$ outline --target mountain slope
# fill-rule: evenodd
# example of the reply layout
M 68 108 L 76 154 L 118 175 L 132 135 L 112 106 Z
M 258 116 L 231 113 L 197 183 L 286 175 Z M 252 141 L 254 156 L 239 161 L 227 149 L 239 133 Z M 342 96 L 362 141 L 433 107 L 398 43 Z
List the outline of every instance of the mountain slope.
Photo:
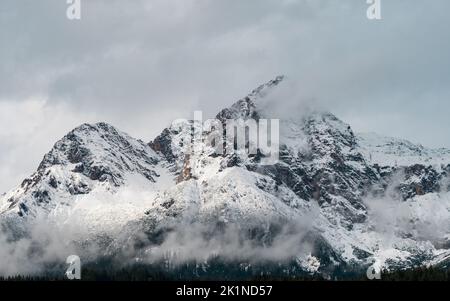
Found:
M 16 224 L 25 224 L 30 220 L 57 212 L 62 216 L 62 211 L 67 215 L 69 210 L 82 209 L 77 207 L 82 204 L 93 212 L 95 208 L 100 209 L 100 213 L 83 222 L 100 224 L 111 217 L 108 206 L 114 202 L 114 195 L 126 194 L 126 190 L 136 195 L 145 191 L 148 195 L 173 183 L 173 175 L 167 170 L 165 162 L 151 149 L 143 142 L 135 139 L 105 123 L 92 124 L 83 124 L 69 133 L 54 145 L 53 149 L 47 153 L 34 174 L 23 181 L 18 188 L 6 194 L 0 202 L 0 213 L 4 220 L 12 221 Z M 102 199 L 111 199 L 110 204 L 106 201 L 101 208 L 94 203 Z M 145 204 L 141 204 L 137 201 L 131 206 L 139 206 L 140 210 L 145 210 Z M 123 210 L 121 215 L 127 215 Z
M 27 222 L 45 216 L 57 228 L 81 229 L 76 236 L 66 238 L 80 242 L 101 236 L 99 255 L 124 256 L 147 262 L 161 258 L 192 260 L 203 262 L 213 255 L 230 259 L 284 261 L 294 260 L 305 271 L 312 270 L 308 263 L 314 262 L 314 271 L 333 277 L 337 272 L 351 268 L 362 269 L 373 263 L 387 268 L 404 268 L 422 264 L 438 264 L 449 255 L 450 219 L 450 161 L 449 150 L 430 150 L 403 140 L 355 134 L 350 126 L 329 112 L 312 112 L 280 120 L 280 161 L 271 165 L 264 165 L 261 154 L 250 156 L 240 153 L 217 155 L 209 144 L 201 143 L 199 152 L 187 154 L 185 146 L 192 141 L 192 134 L 184 129 L 192 127 L 193 121 L 179 122 L 167 128 L 149 144 L 136 140 L 107 124 L 83 125 L 68 134 L 45 156 L 36 173 L 0 200 L 0 221 L 6 230 L 26 233 Z M 284 78 L 279 76 L 217 114 L 217 119 L 223 122 L 227 119 L 270 118 L 272 113 L 259 104 L 275 90 L 281 88 Z
M 448 166 L 415 164 L 402 166 L 391 165 L 388 161 L 382 166 L 371 160 L 370 151 L 381 153 L 380 149 L 370 149 L 370 144 L 352 131 L 351 127 L 332 114 L 324 112 L 314 112 L 306 115 L 281 121 L 280 162 L 270 166 L 261 165 L 256 158 L 248 158 L 237 155 L 227 155 L 212 158 L 208 150 L 196 157 L 191 156 L 179 163 L 181 175 L 187 170 L 190 176 L 183 178 L 190 183 L 195 182 L 198 187 L 214 184 L 217 190 L 226 192 L 220 199 L 198 192 L 196 203 L 202 204 L 215 201 L 214 205 L 228 204 L 235 198 L 233 194 L 237 189 L 231 189 L 222 181 L 216 183 L 215 176 L 219 173 L 227 173 L 227 169 L 238 168 L 252 173 L 246 177 L 257 178 L 259 174 L 272 184 L 272 191 L 289 191 L 289 198 L 302 208 L 320 208 L 307 212 L 315 219 L 310 228 L 328 250 L 327 254 L 336 253 L 331 260 L 357 266 L 368 264 L 374 260 L 387 267 L 405 267 L 431 260 L 443 251 L 439 250 L 446 242 L 448 234 L 441 233 L 439 238 L 421 234 L 415 229 L 431 222 L 432 216 L 425 217 L 423 212 L 435 208 L 442 211 L 440 221 L 445 230 L 449 216 L 450 200 L 445 192 L 449 188 L 441 184 L 447 180 L 450 160 L 443 158 L 440 162 Z M 270 113 L 258 107 L 258 100 L 267 95 L 283 81 L 280 77 L 260 87 L 264 93 L 253 93 L 218 114 L 217 118 L 223 121 L 227 119 L 270 118 Z M 180 131 L 168 129 L 156 140 L 159 145 L 173 145 L 173 141 L 179 141 Z M 389 221 L 391 228 L 386 230 L 379 218 L 382 210 L 398 210 L 397 216 L 393 216 Z M 419 146 L 404 142 L 397 147 L 397 156 L 402 157 Z M 241 217 L 239 208 L 231 218 L 226 219 L 251 227 L 248 221 Z M 286 220 L 297 221 L 302 219 L 302 214 L 290 208 L 292 215 Z M 160 204 L 167 204 L 168 199 L 175 201 L 172 206 L 176 207 L 178 197 L 161 198 Z M 256 210 L 257 216 L 270 215 L 266 212 Z M 216 212 L 212 216 L 223 218 L 224 212 Z M 152 215 L 160 209 L 150 209 L 148 216 Z M 255 224 L 264 223 L 255 218 Z M 328 258 L 320 258 L 326 262 Z
M 427 165 L 433 165 L 437 166 L 441 164 L 447 165 L 450 160 L 450 150 L 444 148 L 438 149 L 433 149 L 427 148 L 421 145 L 417 145 L 406 140 L 389 137 L 384 137 L 374 133 L 362 133 L 357 135 L 357 140 L 360 147 L 360 151 L 364 154 L 366 159 L 372 164 L 377 164 L 381 166 L 411 166 L 416 164 Z

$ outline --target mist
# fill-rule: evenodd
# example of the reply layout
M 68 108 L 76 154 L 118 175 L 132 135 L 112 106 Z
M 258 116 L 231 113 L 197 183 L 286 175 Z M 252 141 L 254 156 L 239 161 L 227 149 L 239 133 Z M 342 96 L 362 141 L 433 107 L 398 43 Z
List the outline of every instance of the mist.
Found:
M 51 267 L 56 267 L 55 271 L 64 271 L 66 257 L 73 255 L 80 256 L 82 265 L 92 263 L 102 258 L 111 258 L 112 268 L 118 269 L 138 262 L 149 266 L 167 261 L 176 266 L 186 263 L 205 263 L 215 258 L 229 262 L 264 263 L 283 263 L 295 260 L 309 268 L 307 264 L 315 250 L 309 236 L 313 230 L 313 219 L 318 212 L 315 206 L 308 214 L 293 220 L 283 220 L 267 218 L 264 225 L 247 225 L 239 220 L 219 225 L 213 220 L 198 220 L 198 213 L 192 212 L 179 219 L 169 219 L 155 228 L 142 227 L 152 223 L 151 217 L 144 213 L 153 207 L 155 195 L 150 189 L 142 190 L 132 185 L 111 193 L 106 191 L 78 197 L 71 205 L 64 204 L 58 205 L 50 213 L 41 212 L 22 221 L 18 228 L 13 224 L 5 224 L 0 233 L 0 276 L 23 276 L 44 275 L 52 271 Z

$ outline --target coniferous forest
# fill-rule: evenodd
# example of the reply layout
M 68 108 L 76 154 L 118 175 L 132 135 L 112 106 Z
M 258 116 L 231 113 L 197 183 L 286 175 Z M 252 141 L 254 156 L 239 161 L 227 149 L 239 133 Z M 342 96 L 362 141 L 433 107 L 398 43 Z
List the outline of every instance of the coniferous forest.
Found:
M 120 268 L 106 261 L 102 261 L 86 265 L 82 269 L 82 281 L 370 281 L 362 271 L 336 271 L 334 276 L 325 276 L 309 274 L 285 265 L 248 266 L 244 268 L 240 264 L 232 265 L 218 261 L 209 263 L 207 268 L 194 263 L 188 263 L 176 266 L 168 267 L 166 263 L 155 265 L 135 264 Z M 450 268 L 421 267 L 415 269 L 381 272 L 381 280 L 371 280 L 374 281 L 450 281 Z M 0 281 L 67 281 L 62 267 L 53 267 L 50 272 L 32 276 L 20 276 L 0 277 Z

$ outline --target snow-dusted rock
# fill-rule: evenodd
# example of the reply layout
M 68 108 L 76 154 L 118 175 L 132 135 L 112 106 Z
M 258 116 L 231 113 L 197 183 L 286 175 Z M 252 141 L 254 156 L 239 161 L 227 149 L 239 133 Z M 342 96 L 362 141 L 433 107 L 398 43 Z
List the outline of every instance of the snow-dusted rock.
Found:
M 143 256 L 173 249 L 193 253 L 230 256 L 239 254 L 273 260 L 296 259 L 307 272 L 328 273 L 339 266 L 365 267 L 375 261 L 377 265 L 390 268 L 403 268 L 423 264 L 438 264 L 448 260 L 450 229 L 450 197 L 449 192 L 450 150 L 433 150 L 402 140 L 371 135 L 355 134 L 350 126 L 329 112 L 313 112 L 280 121 L 280 161 L 272 165 L 261 165 L 260 156 L 247 157 L 237 154 L 215 155 L 207 145 L 202 145 L 203 152 L 186 154 L 183 147 L 192 137 L 181 128 L 193 124 L 189 121 L 167 128 L 149 144 L 133 138 L 104 123 L 80 126 L 61 139 L 46 156 L 35 173 L 18 187 L 0 198 L 0 221 L 6 230 L 26 233 L 28 221 L 44 215 L 54 222 L 55 227 L 80 228 L 75 239 L 88 240 L 90 236 L 107 235 L 101 254 L 116 254 L 126 250 L 135 256 Z M 217 114 L 218 119 L 270 118 L 270 114 L 259 102 L 281 86 L 284 77 L 278 77 Z M 242 238 L 260 239 L 259 251 L 241 244 Z M 228 226 L 238 231 L 237 242 L 232 240 L 225 230 Z M 187 246 L 192 239 L 195 250 Z M 223 239 L 234 248 L 227 248 Z

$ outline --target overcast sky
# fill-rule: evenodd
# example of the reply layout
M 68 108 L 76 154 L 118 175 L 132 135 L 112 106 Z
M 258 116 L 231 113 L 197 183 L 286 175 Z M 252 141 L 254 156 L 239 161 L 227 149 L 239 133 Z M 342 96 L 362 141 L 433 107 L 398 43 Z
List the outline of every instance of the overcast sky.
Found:
M 106 121 L 138 138 L 150 140 L 175 118 L 191 117 L 194 110 L 201 109 L 210 115 L 238 99 L 260 84 L 280 74 L 286 74 L 297 91 L 292 98 L 279 100 L 280 106 L 306 99 L 313 100 L 350 124 L 357 131 L 372 131 L 387 135 L 402 137 L 433 147 L 450 146 L 450 32 L 450 2 L 446 0 L 382 0 L 382 21 L 370 21 L 366 18 L 367 0 L 133 0 L 82 0 L 81 21 L 69 21 L 66 17 L 66 0 L 2 0 L 0 4 L 0 193 L 14 187 L 35 170 L 43 155 L 68 131 L 84 122 Z

